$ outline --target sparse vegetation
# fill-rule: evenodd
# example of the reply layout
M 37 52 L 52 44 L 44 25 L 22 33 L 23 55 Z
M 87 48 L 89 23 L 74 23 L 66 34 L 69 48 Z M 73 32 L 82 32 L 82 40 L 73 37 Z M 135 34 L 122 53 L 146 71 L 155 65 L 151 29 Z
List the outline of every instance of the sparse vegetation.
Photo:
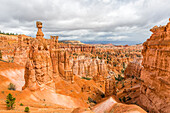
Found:
M 91 78 L 85 77 L 81 77 L 82 79 L 91 80 Z
M 121 71 L 124 75 L 124 69 L 123 69 Z
M 104 98 L 105 96 L 105 94 L 101 94 L 101 97 Z
M 29 112 L 29 107 L 25 107 L 24 113 L 25 112 Z
M 132 99 L 129 95 L 127 98 L 127 101 Z
M 126 102 L 126 97 L 123 97 L 122 101 L 123 99 L 123 102 Z
M 117 86 L 118 82 L 115 82 L 116 88 L 118 85 Z
M 122 88 L 126 87 L 125 86 L 123 81 L 122 84 Z
M 93 103 L 97 104 L 97 102 L 91 98 L 89 96 L 88 99 L 89 103 Z
M 9 35 L 19 35 L 16 33 L 17 34 L 12 33 L 8 33 L 2 32 L 0 30 L 0 34 Z
M 13 98 L 12 94 L 9 93 L 7 97 L 6 104 L 7 108 L 9 109 L 13 109 L 14 108 L 15 100 L 17 99 Z
M 10 83 L 8 86 L 8 90 L 16 90 L 16 88 L 14 84 Z
M 22 102 L 21 104 L 20 102 L 20 106 L 23 106 Z
M 115 80 L 120 81 L 122 81 L 124 79 L 119 73 L 117 78 L 116 76 L 115 79 Z
M 78 56 L 78 54 L 77 53 L 73 53 L 73 55 Z
M 137 57 L 141 57 L 141 55 L 137 55 Z
M 134 79 L 134 75 L 132 75 L 132 79 Z
M 2 59 L 2 53 L 0 49 L 0 59 Z
M 120 103 L 122 101 L 121 97 L 120 99 L 119 97 Z
M 123 67 L 125 70 L 126 66 L 125 62 L 123 62 L 123 63 Z
M 101 57 L 97 57 L 101 60 L 103 58 Z
M 127 54 L 124 55 L 127 57 L 129 57 L 129 55 Z

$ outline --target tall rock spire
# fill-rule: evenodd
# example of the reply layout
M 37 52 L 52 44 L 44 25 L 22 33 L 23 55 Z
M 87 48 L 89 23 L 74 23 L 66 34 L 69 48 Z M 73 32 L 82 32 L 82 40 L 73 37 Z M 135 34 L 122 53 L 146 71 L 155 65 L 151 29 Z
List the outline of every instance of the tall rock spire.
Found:
M 37 39 L 43 39 L 44 35 L 42 31 L 42 22 L 38 21 L 37 20 L 36 25 L 38 29 L 36 36 Z

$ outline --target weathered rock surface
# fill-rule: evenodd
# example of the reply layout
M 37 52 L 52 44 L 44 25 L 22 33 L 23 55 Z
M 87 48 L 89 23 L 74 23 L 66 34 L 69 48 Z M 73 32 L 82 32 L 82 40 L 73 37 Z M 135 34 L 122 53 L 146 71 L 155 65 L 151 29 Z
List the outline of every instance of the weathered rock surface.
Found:
M 136 105 L 128 105 L 120 103 L 116 100 L 115 101 L 114 97 L 110 97 L 104 101 L 100 103 L 95 106 L 94 107 L 92 110 L 93 111 L 96 113 L 146 113 L 145 111 L 138 106 Z
M 18 46 L 15 48 L 14 53 L 14 62 L 22 66 L 25 66 L 27 61 L 29 50 L 29 45 L 26 44 L 25 46 L 24 44 L 22 35 L 18 35 Z
M 24 69 L 25 71 L 24 67 L 21 66 L 15 63 L 9 63 L 0 61 L 0 76 L 1 74 L 0 79 L 1 79 L 0 84 L 0 88 L 4 88 L 3 87 L 4 82 L 6 85 L 6 87 L 9 87 L 7 86 L 11 83 L 15 85 L 16 90 L 21 91 L 23 86 L 24 86 L 25 82 L 24 77 Z M 3 77 L 7 78 L 8 80 L 9 81 L 3 80 Z M 5 90 L 8 89 L 8 88 L 5 89 Z
M 139 77 L 140 77 L 142 68 L 141 61 L 143 60 L 134 60 L 133 62 L 129 62 L 127 68 L 125 69 L 124 76 L 126 78 L 134 76 Z
M 43 87 L 48 86 L 54 89 L 55 89 L 55 85 L 53 79 L 53 68 L 50 55 L 49 47 L 46 43 L 44 38 L 42 37 L 44 36 L 41 30 L 42 26 L 42 23 L 38 22 L 37 23 L 38 30 L 36 39 L 32 42 L 31 49 L 30 47 L 29 57 L 25 67 L 25 87 L 24 85 L 23 89 L 27 88 L 31 90 L 35 90 L 40 88 Z
M 143 56 L 143 63 L 144 68 L 141 73 L 141 77 L 144 81 L 142 85 L 141 86 L 141 92 L 140 99 L 142 104 L 149 112 L 162 113 L 168 113 L 170 110 L 170 21 L 166 26 L 162 26 L 158 27 L 157 26 L 153 27 L 150 31 L 154 32 L 153 33 L 149 39 L 143 44 L 143 48 L 144 47 L 142 52 Z

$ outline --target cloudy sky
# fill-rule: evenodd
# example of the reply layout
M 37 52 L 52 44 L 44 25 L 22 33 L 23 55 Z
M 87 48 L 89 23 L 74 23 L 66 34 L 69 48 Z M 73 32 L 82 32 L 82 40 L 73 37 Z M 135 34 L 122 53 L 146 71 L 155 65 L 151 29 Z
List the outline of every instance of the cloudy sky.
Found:
M 37 29 L 36 26 L 36 21 L 38 20 L 43 22 L 43 31 L 45 35 L 45 38 L 50 38 L 50 35 L 59 35 L 61 40 L 69 40 L 92 41 L 133 41 L 136 43 L 140 43 L 145 41 L 151 34 L 149 29 L 156 25 L 165 25 L 169 21 L 170 15 L 170 0 L 0 0 L 0 30 L 6 32 L 10 32 L 24 34 L 35 37 Z

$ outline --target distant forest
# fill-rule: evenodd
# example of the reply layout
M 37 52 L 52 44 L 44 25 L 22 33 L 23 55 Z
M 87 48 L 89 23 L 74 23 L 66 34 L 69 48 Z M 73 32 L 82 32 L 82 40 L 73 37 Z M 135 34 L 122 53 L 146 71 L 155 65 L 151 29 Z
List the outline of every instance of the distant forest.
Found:
M 16 33 L 7 33 L 0 31 L 0 34 L 9 35 L 19 35 Z

